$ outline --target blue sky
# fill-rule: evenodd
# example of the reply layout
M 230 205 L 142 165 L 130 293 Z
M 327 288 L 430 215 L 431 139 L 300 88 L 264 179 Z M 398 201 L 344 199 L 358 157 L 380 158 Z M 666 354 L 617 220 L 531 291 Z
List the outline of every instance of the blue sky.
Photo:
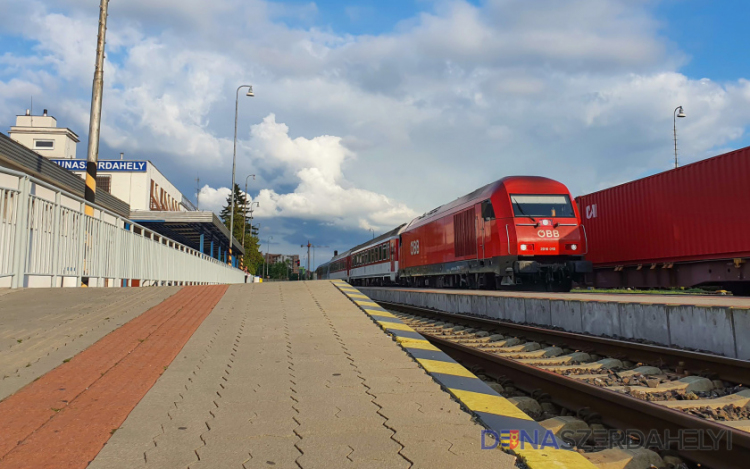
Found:
M 110 3 L 101 157 L 149 158 L 185 193 L 195 200 L 195 177 L 201 175 L 201 207 L 218 209 L 229 191 L 235 87 L 245 82 L 255 85 L 256 98 L 240 102 L 238 178 L 258 174 L 248 193 L 263 207 L 256 212 L 264 237 L 274 235 L 272 250 L 292 254 L 307 240 L 331 247 L 318 253 L 318 262 L 335 249 L 343 250 L 370 237 L 370 227 L 380 233 L 500 177 L 515 174 L 543 175 L 563 181 L 576 196 L 671 168 L 673 156 L 672 110 L 682 104 L 689 117 L 678 122 L 680 157 L 683 164 L 749 145 L 750 105 L 750 41 L 744 23 L 750 12 L 750 4 L 741 1 L 701 2 L 694 0 L 451 0 L 272 2 L 261 0 L 134 0 Z M 34 97 L 35 112 L 45 108 L 82 137 L 77 156 L 84 158 L 98 8 L 94 0 L 0 0 L 0 71 L 0 122 L 6 130 Z
M 680 47 L 689 57 L 689 61 L 679 70 L 690 77 L 698 79 L 707 77 L 717 81 L 734 80 L 744 77 L 750 77 L 750 50 L 747 46 L 746 39 L 747 20 L 750 16 L 750 2 L 739 0 L 726 0 L 719 2 L 710 2 L 695 0 L 668 0 L 658 4 L 656 8 L 657 17 L 663 22 L 666 36 Z

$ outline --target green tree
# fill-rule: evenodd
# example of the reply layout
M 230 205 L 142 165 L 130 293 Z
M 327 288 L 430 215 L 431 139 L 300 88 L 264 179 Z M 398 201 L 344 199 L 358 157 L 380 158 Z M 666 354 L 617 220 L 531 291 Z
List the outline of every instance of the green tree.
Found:
M 257 271 L 258 265 L 263 263 L 263 257 L 260 252 L 260 244 L 257 236 L 254 236 L 251 231 L 251 225 L 248 221 L 246 211 L 249 204 L 245 195 L 240 189 L 239 185 L 235 184 L 234 192 L 227 197 L 226 204 L 220 213 L 220 217 L 227 228 L 230 230 L 232 194 L 234 197 L 234 226 L 232 230 L 233 236 L 242 243 L 243 237 L 243 228 L 245 232 L 244 241 L 245 254 L 243 261 L 249 272 L 254 275 Z

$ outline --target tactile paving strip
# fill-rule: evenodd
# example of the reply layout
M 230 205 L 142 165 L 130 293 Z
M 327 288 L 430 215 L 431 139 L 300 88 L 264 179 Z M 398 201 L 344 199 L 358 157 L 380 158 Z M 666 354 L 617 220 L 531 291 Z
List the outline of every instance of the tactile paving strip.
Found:
M 528 434 L 547 435 L 547 430 L 486 384 L 472 373 L 429 342 L 420 334 L 346 282 L 334 279 L 333 284 L 356 304 L 387 333 L 439 383 L 478 418 L 488 428 L 500 435 L 503 449 L 519 456 L 530 469 L 572 468 L 581 469 L 595 469 L 595 466 L 579 453 L 564 449 L 556 449 L 554 445 L 547 445 L 534 447 L 527 445 L 510 450 L 508 436 L 510 431 L 524 431 Z M 557 446 L 561 446 L 563 442 L 557 441 Z

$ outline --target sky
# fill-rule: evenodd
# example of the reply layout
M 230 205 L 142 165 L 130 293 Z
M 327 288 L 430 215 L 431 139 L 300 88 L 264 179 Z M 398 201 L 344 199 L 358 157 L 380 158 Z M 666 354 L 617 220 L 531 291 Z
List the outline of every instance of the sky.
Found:
M 750 145 L 750 36 L 743 22 L 750 14 L 750 1 L 701 2 L 694 0 L 382 0 L 378 1 L 152 0 L 110 1 L 100 158 L 149 159 L 194 202 L 199 187 L 201 209 L 220 210 L 231 185 L 235 92 L 238 85 L 253 84 L 255 97 L 240 96 L 236 178 L 242 188 L 249 174 L 248 195 L 260 204 L 254 213 L 265 251 L 305 255 L 308 240 L 316 246 L 316 263 L 488 183 L 509 175 L 541 175 L 562 181 L 577 196 L 669 169 L 674 163 L 673 110 L 682 104 L 688 117 L 677 121 L 679 161 L 688 163 Z M 33 101 L 35 114 L 44 109 L 81 137 L 77 157 L 85 159 L 99 0 L 0 0 L 0 131 L 5 132 Z

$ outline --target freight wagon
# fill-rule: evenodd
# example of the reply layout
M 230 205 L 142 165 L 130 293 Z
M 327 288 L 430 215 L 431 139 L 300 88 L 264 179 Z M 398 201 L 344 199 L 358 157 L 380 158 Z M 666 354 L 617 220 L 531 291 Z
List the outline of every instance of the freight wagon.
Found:
M 589 250 L 587 259 L 593 262 L 594 272 L 587 277 L 587 283 L 604 288 L 622 287 L 649 288 L 709 286 L 726 288 L 736 295 L 750 295 L 750 268 L 747 262 L 750 257 L 750 147 L 748 147 L 594 193 L 576 198 L 588 239 Z

